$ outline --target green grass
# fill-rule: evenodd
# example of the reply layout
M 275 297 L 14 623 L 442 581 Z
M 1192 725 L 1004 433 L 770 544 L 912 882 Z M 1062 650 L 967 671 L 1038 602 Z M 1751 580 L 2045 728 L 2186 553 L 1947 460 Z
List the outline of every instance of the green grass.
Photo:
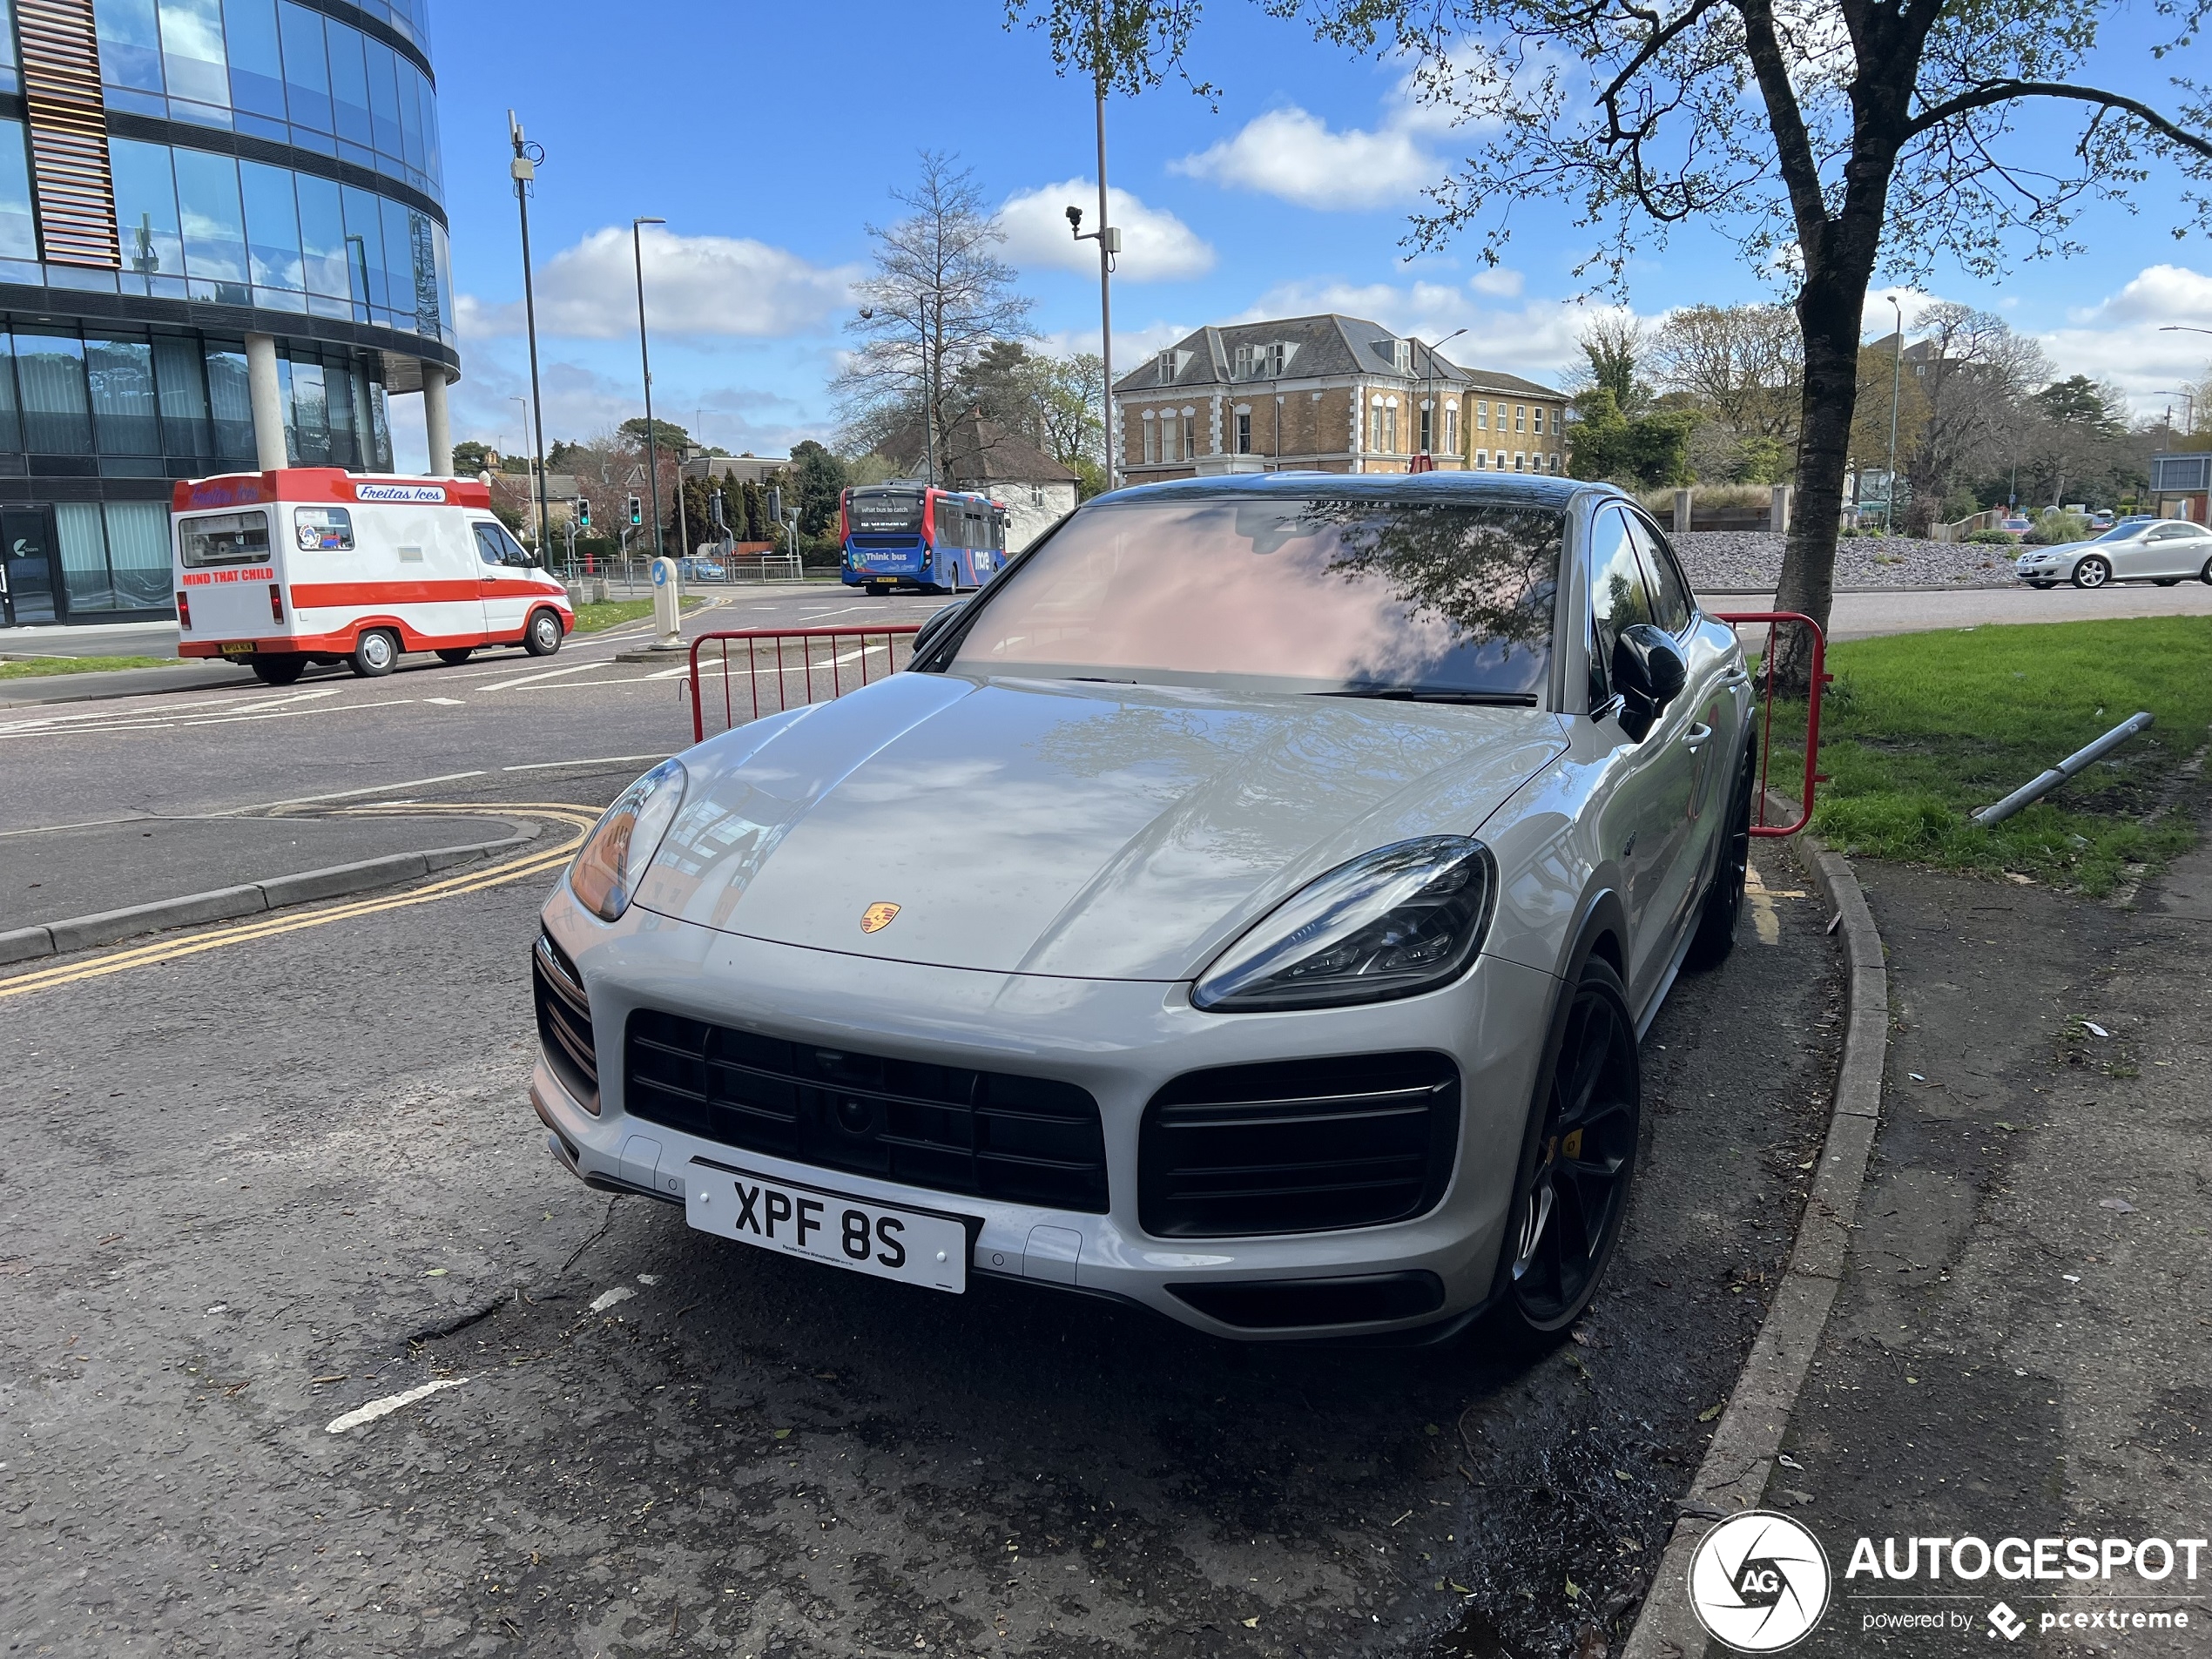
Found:
M 5 680 L 48 676 L 180 665 L 182 659 L 173 657 L 125 656 L 121 657 L 57 657 L 0 661 L 0 680 Z
M 2176 617 L 1973 629 L 1846 642 L 1830 650 L 1820 766 L 1831 778 L 1817 791 L 1813 829 L 1846 853 L 1990 873 L 2012 873 L 2098 896 L 2111 891 L 2128 864 L 2155 865 L 2194 845 L 2196 831 L 2177 787 L 2177 770 L 2206 743 L 2212 721 L 2212 617 Z M 2156 725 L 2004 823 L 1985 830 L 1968 818 L 2141 709 L 2153 712 Z M 1802 705 L 1777 707 L 1773 781 L 1794 791 L 1803 751 L 1785 756 L 1780 733 L 1802 731 Z
M 649 598 L 580 604 L 575 608 L 576 622 L 573 632 L 577 634 L 596 633 L 627 623 L 649 617 L 652 612 L 652 603 Z M 687 597 L 682 602 L 684 610 L 690 610 L 703 604 L 703 599 Z

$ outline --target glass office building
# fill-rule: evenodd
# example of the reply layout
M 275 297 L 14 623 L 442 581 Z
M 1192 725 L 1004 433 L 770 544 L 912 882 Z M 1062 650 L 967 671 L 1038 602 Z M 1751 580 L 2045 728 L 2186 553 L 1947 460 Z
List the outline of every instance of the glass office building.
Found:
M 459 374 L 425 0 L 43 0 L 28 10 L 0 0 L 0 626 L 98 623 L 169 616 L 168 503 L 173 478 L 280 464 L 390 470 L 389 396 L 421 392 L 435 470 L 449 469 L 443 388 Z

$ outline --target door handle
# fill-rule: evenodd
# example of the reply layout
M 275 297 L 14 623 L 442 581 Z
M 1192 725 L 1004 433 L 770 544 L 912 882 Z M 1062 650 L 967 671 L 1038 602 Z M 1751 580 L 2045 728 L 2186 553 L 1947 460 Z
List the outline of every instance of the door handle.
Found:
M 1694 752 L 1712 736 L 1712 728 L 1709 724 L 1695 724 L 1684 732 L 1682 741 L 1685 746 Z

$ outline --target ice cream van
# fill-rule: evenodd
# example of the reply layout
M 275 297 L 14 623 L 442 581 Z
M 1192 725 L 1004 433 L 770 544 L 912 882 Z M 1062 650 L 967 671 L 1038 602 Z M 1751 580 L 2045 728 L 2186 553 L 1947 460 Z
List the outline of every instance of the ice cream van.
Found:
M 556 653 L 575 619 L 563 587 L 503 527 L 490 509 L 489 486 L 471 480 L 367 476 L 335 469 L 302 468 L 178 482 L 172 495 L 172 562 L 182 657 L 218 657 L 247 663 L 264 683 L 290 685 L 310 663 L 347 663 L 363 678 L 389 674 L 403 651 L 433 651 L 447 664 L 461 664 L 480 647 L 520 645 L 535 656 Z

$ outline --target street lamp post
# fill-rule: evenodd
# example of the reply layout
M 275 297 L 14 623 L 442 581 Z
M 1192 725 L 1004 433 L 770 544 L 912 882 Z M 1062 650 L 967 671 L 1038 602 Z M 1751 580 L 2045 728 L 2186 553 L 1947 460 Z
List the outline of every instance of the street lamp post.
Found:
M 665 225 L 664 219 L 647 216 L 633 218 L 633 251 L 637 288 L 647 446 L 647 471 L 652 506 L 655 557 L 664 556 L 663 539 L 651 399 L 651 385 L 642 269 L 642 227 L 646 225 Z
M 1436 354 L 1442 346 L 1468 332 L 1468 327 L 1463 327 L 1426 349 L 1423 380 L 1425 412 L 1427 416 L 1427 442 L 1423 444 L 1422 453 L 1429 457 L 1428 469 L 1433 469 L 1434 442 L 1440 430 L 1440 410 L 1436 408 L 1435 381 Z M 1411 341 L 1418 353 L 1424 350 L 1416 338 Z
M 546 520 L 543 509 L 542 487 L 534 494 L 526 492 L 526 511 L 530 519 L 533 539 L 543 558 Z M 532 424 L 529 400 L 520 395 L 511 395 L 509 400 L 523 405 L 523 448 L 536 456 L 531 442 Z
M 543 147 L 528 142 L 512 109 L 509 112 L 514 158 L 509 166 L 518 203 L 525 296 L 526 330 L 531 381 L 529 408 L 537 443 L 531 452 L 536 482 L 535 493 L 541 557 L 546 527 L 550 523 L 544 475 L 543 442 L 537 346 L 535 330 L 534 291 L 527 205 L 529 189 L 534 181 L 536 164 L 543 159 Z M 529 447 L 528 430 L 525 447 Z
M 1109 80 L 1103 12 L 1093 20 L 1096 32 L 1094 74 L 1098 185 L 1097 227 L 1092 233 L 1081 231 L 1082 210 L 1070 204 L 1065 210 L 1075 239 L 1094 239 L 1098 245 L 1100 262 L 1102 342 L 1102 446 L 1105 459 L 1105 482 L 1109 491 L 1118 485 L 1118 456 L 1115 446 L 1110 307 L 1110 279 L 1115 257 L 1122 251 L 1122 232 L 1109 224 L 1107 172 L 1106 102 Z
M 1893 362 L 1892 412 L 1889 445 L 1888 481 L 1885 493 L 1884 535 L 1887 536 L 1894 534 L 1894 509 L 1897 489 L 1897 455 L 1899 403 L 1901 387 L 1902 326 L 1901 302 L 1892 294 L 1892 302 L 1896 313 L 1896 347 Z

